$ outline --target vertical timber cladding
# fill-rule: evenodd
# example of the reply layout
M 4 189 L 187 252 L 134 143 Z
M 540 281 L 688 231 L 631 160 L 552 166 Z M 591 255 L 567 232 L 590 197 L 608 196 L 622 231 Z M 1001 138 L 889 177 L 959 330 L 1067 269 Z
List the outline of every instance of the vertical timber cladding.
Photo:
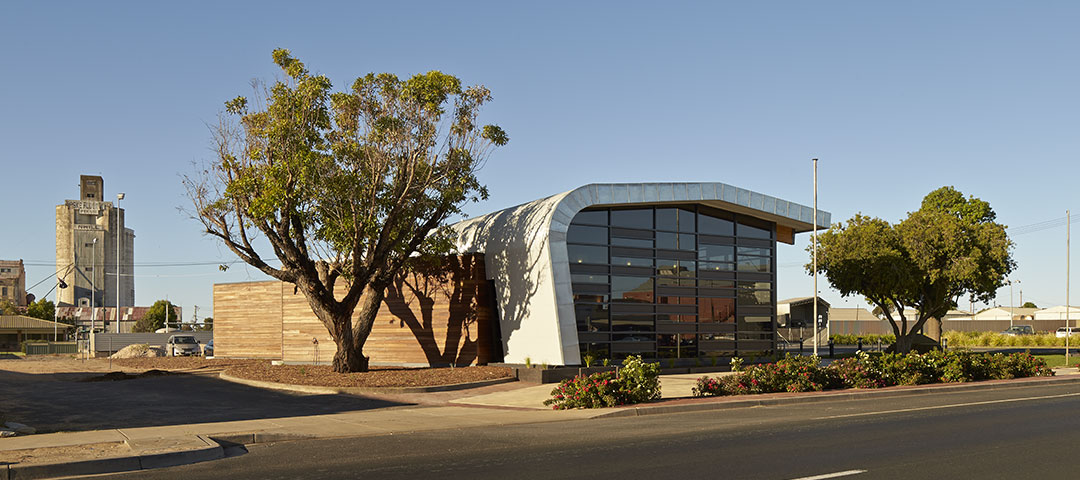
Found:
M 492 343 L 492 322 L 497 320 L 493 299 L 487 285 L 482 254 L 447 257 L 442 264 L 443 271 L 432 274 L 408 274 L 398 279 L 387 291 L 363 351 L 375 365 L 425 366 L 485 364 L 491 361 Z M 314 315 L 305 297 L 289 284 L 272 281 L 255 283 L 215 285 L 215 347 L 219 349 L 219 356 L 259 358 L 279 358 L 287 362 L 308 363 L 315 361 L 316 346 L 313 340 L 318 340 L 318 363 L 330 363 L 337 348 L 325 327 Z M 235 328 L 234 322 L 253 320 L 249 312 L 240 313 L 229 302 L 266 308 L 268 313 L 276 312 L 277 323 L 263 322 L 258 325 L 271 331 L 260 334 L 265 337 L 270 333 L 277 336 L 277 342 L 267 342 L 257 353 L 236 354 L 230 349 L 221 350 L 218 346 L 237 343 L 226 337 L 250 331 Z M 259 300 L 238 298 L 232 291 L 244 288 Z M 337 294 L 344 295 L 344 286 L 339 286 Z

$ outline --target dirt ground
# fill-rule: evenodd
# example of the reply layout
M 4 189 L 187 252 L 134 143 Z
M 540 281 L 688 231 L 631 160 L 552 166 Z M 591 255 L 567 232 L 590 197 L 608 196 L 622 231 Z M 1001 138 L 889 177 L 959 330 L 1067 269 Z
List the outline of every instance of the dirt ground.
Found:
M 263 363 L 249 363 L 230 366 L 225 370 L 228 374 L 242 378 L 298 385 L 329 386 L 336 387 L 402 387 L 448 385 L 512 377 L 512 372 L 509 368 L 482 366 L 451 368 L 374 368 L 369 372 L 345 374 L 334 373 L 329 366 L 280 365 L 276 366 Z

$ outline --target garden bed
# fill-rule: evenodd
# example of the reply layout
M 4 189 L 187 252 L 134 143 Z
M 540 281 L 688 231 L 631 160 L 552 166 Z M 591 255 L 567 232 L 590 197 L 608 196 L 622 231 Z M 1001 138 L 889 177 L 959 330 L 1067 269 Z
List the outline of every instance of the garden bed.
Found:
M 450 368 L 420 368 L 374 367 L 368 372 L 342 374 L 334 372 L 329 365 L 272 365 L 268 362 L 236 364 L 226 369 L 225 374 L 242 379 L 293 385 L 315 386 L 344 388 L 355 387 L 419 387 L 453 385 L 509 378 L 513 375 L 511 370 L 503 367 L 481 366 Z
M 827 366 L 820 366 L 820 361 L 815 357 L 788 356 L 774 363 L 738 368 L 735 375 L 719 378 L 700 377 L 692 392 L 696 397 L 789 392 L 803 392 L 850 389 L 868 389 L 902 385 L 921 385 L 941 383 L 957 383 L 1032 377 L 1046 377 L 1055 375 L 1045 361 L 1027 353 L 1003 354 L 977 353 L 966 351 L 939 351 L 922 354 L 888 354 L 873 356 L 860 352 L 855 356 L 836 361 Z M 734 368 L 738 362 L 733 361 Z

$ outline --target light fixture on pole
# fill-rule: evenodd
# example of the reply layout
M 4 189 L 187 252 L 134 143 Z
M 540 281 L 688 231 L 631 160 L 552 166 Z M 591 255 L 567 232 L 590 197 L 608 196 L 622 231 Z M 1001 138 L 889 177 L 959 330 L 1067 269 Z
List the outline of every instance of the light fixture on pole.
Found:
M 116 236 L 116 299 L 114 321 L 116 325 L 115 333 L 120 333 L 120 301 L 121 257 L 121 236 L 123 228 L 121 224 L 120 209 L 120 201 L 124 199 L 125 195 L 123 192 L 117 194 L 117 201 L 115 227 L 117 231 Z

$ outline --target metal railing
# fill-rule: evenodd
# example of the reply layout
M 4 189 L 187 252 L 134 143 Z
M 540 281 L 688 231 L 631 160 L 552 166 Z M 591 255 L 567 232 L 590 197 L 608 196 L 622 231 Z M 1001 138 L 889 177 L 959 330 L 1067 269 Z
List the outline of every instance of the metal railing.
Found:
M 24 343 L 24 354 L 29 355 L 66 354 L 74 354 L 78 352 L 76 342 L 38 342 L 33 343 Z

